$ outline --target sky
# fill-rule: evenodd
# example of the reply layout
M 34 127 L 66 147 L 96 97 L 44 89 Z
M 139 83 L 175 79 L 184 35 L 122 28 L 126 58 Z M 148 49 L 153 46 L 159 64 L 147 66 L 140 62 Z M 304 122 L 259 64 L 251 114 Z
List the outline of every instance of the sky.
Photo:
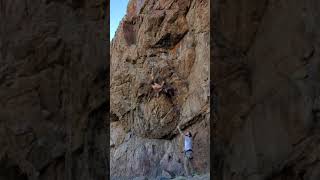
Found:
M 129 0 L 111 0 L 110 3 L 110 42 L 114 36 L 120 22 L 126 13 L 127 5 Z

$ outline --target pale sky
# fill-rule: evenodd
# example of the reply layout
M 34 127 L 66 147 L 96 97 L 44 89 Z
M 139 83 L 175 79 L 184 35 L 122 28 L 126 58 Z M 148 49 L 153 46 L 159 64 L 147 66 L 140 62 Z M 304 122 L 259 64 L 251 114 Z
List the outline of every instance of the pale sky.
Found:
M 126 13 L 127 5 L 129 0 L 111 0 L 110 3 L 110 42 L 114 36 L 116 31 L 118 27 L 120 22 Z

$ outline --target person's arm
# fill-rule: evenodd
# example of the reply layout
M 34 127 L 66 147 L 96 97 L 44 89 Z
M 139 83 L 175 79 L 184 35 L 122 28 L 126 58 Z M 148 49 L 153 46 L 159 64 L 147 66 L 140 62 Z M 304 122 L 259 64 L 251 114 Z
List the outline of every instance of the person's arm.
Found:
M 181 130 L 178 124 L 177 128 L 180 134 L 183 135 L 184 135 Z

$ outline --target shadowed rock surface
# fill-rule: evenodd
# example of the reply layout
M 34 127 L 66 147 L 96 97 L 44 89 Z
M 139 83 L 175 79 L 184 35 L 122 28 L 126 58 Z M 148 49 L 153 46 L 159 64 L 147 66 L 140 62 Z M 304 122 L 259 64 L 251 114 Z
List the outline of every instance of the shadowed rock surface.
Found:
M 217 115 L 214 135 L 213 164 L 215 171 L 213 178 L 224 180 L 313 180 L 320 179 L 320 136 L 319 132 L 320 124 L 319 114 L 320 106 L 319 102 L 320 98 L 320 48 L 319 44 L 320 4 L 318 0 L 302 1 L 297 0 L 287 1 L 258 0 L 228 1 L 217 0 L 213 3 L 214 8 L 213 15 L 215 28 L 213 32 L 214 44 L 212 44 L 213 82 L 213 88 L 216 93 Z
M 178 133 L 176 128 L 179 122 L 183 130 L 189 130 L 195 135 L 194 148 L 194 166 L 198 173 L 209 173 L 209 56 L 209 0 L 130 0 L 126 15 L 121 22 L 111 45 L 111 130 L 111 137 L 110 141 L 111 149 L 111 177 L 115 179 L 134 177 L 155 177 L 164 175 L 173 177 L 184 174 L 182 149 L 183 139 Z M 174 96 L 171 97 L 161 93 L 158 97 L 153 93 L 151 86 L 152 78 L 159 84 L 163 80 L 167 86 L 174 90 Z
M 107 47 L 105 38 L 107 34 L 105 26 L 106 22 L 104 1 L 74 0 L 69 1 L 63 0 L 0 0 L 0 7 L 0 148 L 0 180 L 104 180 L 107 175 L 106 142 L 107 137 L 106 126 L 106 94 L 105 85 L 107 71 L 106 54 Z

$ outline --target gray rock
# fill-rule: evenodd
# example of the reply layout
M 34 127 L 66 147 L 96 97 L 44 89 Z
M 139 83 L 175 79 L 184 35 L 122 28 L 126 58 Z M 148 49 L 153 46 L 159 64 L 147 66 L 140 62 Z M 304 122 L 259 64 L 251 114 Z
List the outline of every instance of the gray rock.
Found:
M 162 176 L 165 178 L 171 179 L 172 177 L 170 173 L 164 170 L 162 172 Z
M 148 180 L 148 178 L 144 176 L 140 177 L 136 177 L 132 179 L 134 180 Z
M 158 180 L 168 180 L 171 179 L 164 176 L 159 176 L 155 179 Z

